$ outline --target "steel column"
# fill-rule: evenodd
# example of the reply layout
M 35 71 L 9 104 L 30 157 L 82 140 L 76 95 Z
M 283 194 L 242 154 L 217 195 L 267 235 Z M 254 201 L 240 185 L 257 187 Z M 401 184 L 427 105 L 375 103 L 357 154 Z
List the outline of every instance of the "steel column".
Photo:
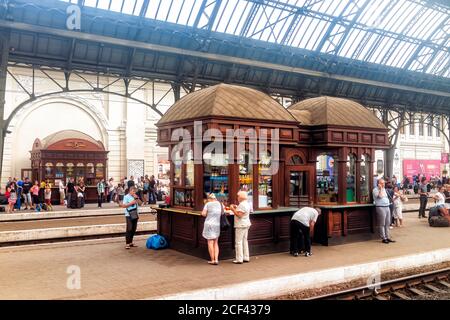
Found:
M 8 63 L 9 53 L 9 32 L 0 32 L 0 129 L 1 127 L 0 134 L 0 179 L 2 175 L 3 155 L 5 138 L 7 131 L 7 127 L 5 127 L 4 115 L 6 90 L 7 67 Z

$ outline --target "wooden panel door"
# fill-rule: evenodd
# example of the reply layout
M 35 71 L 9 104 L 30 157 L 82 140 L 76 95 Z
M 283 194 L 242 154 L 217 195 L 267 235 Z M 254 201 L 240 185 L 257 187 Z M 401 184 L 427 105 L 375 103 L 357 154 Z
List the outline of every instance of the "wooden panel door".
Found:
M 286 184 L 287 198 L 286 205 L 290 207 L 295 207 L 300 208 L 306 206 L 310 204 L 309 172 L 307 171 L 294 168 L 289 168 L 286 173 L 287 175 L 286 180 L 287 186 Z

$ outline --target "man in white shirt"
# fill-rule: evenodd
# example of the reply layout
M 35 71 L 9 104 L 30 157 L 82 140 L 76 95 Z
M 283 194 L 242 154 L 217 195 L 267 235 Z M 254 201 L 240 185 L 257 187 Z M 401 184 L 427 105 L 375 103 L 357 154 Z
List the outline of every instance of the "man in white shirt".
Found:
M 250 261 L 249 255 L 248 240 L 248 231 L 251 225 L 250 218 L 250 214 L 251 210 L 250 205 L 248 201 L 248 196 L 247 192 L 243 191 L 239 191 L 237 195 L 239 205 L 231 205 L 230 207 L 234 214 L 235 241 L 236 259 L 232 262 L 236 264 L 240 264 Z
M 290 245 L 290 251 L 296 258 L 299 254 L 299 249 L 304 249 L 306 257 L 311 256 L 311 238 L 314 232 L 314 227 L 318 217 L 322 211 L 319 208 L 305 207 L 297 211 L 292 217 L 290 225 L 291 232 Z

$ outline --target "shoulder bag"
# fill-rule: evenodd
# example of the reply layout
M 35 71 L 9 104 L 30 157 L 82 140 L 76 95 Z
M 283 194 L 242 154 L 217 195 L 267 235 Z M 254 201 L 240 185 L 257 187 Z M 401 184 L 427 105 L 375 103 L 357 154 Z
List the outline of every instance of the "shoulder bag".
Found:
M 226 215 L 224 211 L 224 208 L 222 203 L 220 203 L 221 208 L 221 212 L 220 225 L 221 231 L 225 231 L 229 229 L 230 228 L 230 224 Z
M 126 209 L 129 214 L 129 215 L 131 219 L 131 220 L 135 220 L 139 219 L 139 215 L 137 209 L 137 204 L 135 204 L 133 209 L 128 208 Z

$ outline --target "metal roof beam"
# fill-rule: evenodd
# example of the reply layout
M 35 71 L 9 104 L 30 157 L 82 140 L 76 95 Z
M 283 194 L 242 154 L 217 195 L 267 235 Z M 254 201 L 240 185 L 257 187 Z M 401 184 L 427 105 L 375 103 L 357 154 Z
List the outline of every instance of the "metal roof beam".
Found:
M 34 32 L 51 35 L 59 37 L 106 44 L 114 46 L 119 46 L 157 52 L 194 57 L 231 64 L 244 65 L 259 68 L 269 69 L 314 77 L 337 80 L 379 87 L 426 94 L 439 96 L 450 97 L 450 92 L 426 89 L 379 81 L 365 79 L 349 76 L 334 74 L 302 68 L 279 64 L 260 61 L 232 56 L 184 49 L 129 40 L 93 34 L 86 34 L 86 33 L 26 24 L 17 22 L 0 20 L 0 27 L 29 32 L 34 33 Z
M 220 7 L 222 3 L 222 0 L 203 0 L 203 1 L 200 8 L 193 25 L 193 28 L 206 29 L 207 31 L 211 31 L 213 27 L 215 21 Z M 206 17 L 208 21 L 205 25 L 201 26 L 200 25 L 200 24 L 202 17 Z M 207 12 L 210 11 L 209 13 Z

